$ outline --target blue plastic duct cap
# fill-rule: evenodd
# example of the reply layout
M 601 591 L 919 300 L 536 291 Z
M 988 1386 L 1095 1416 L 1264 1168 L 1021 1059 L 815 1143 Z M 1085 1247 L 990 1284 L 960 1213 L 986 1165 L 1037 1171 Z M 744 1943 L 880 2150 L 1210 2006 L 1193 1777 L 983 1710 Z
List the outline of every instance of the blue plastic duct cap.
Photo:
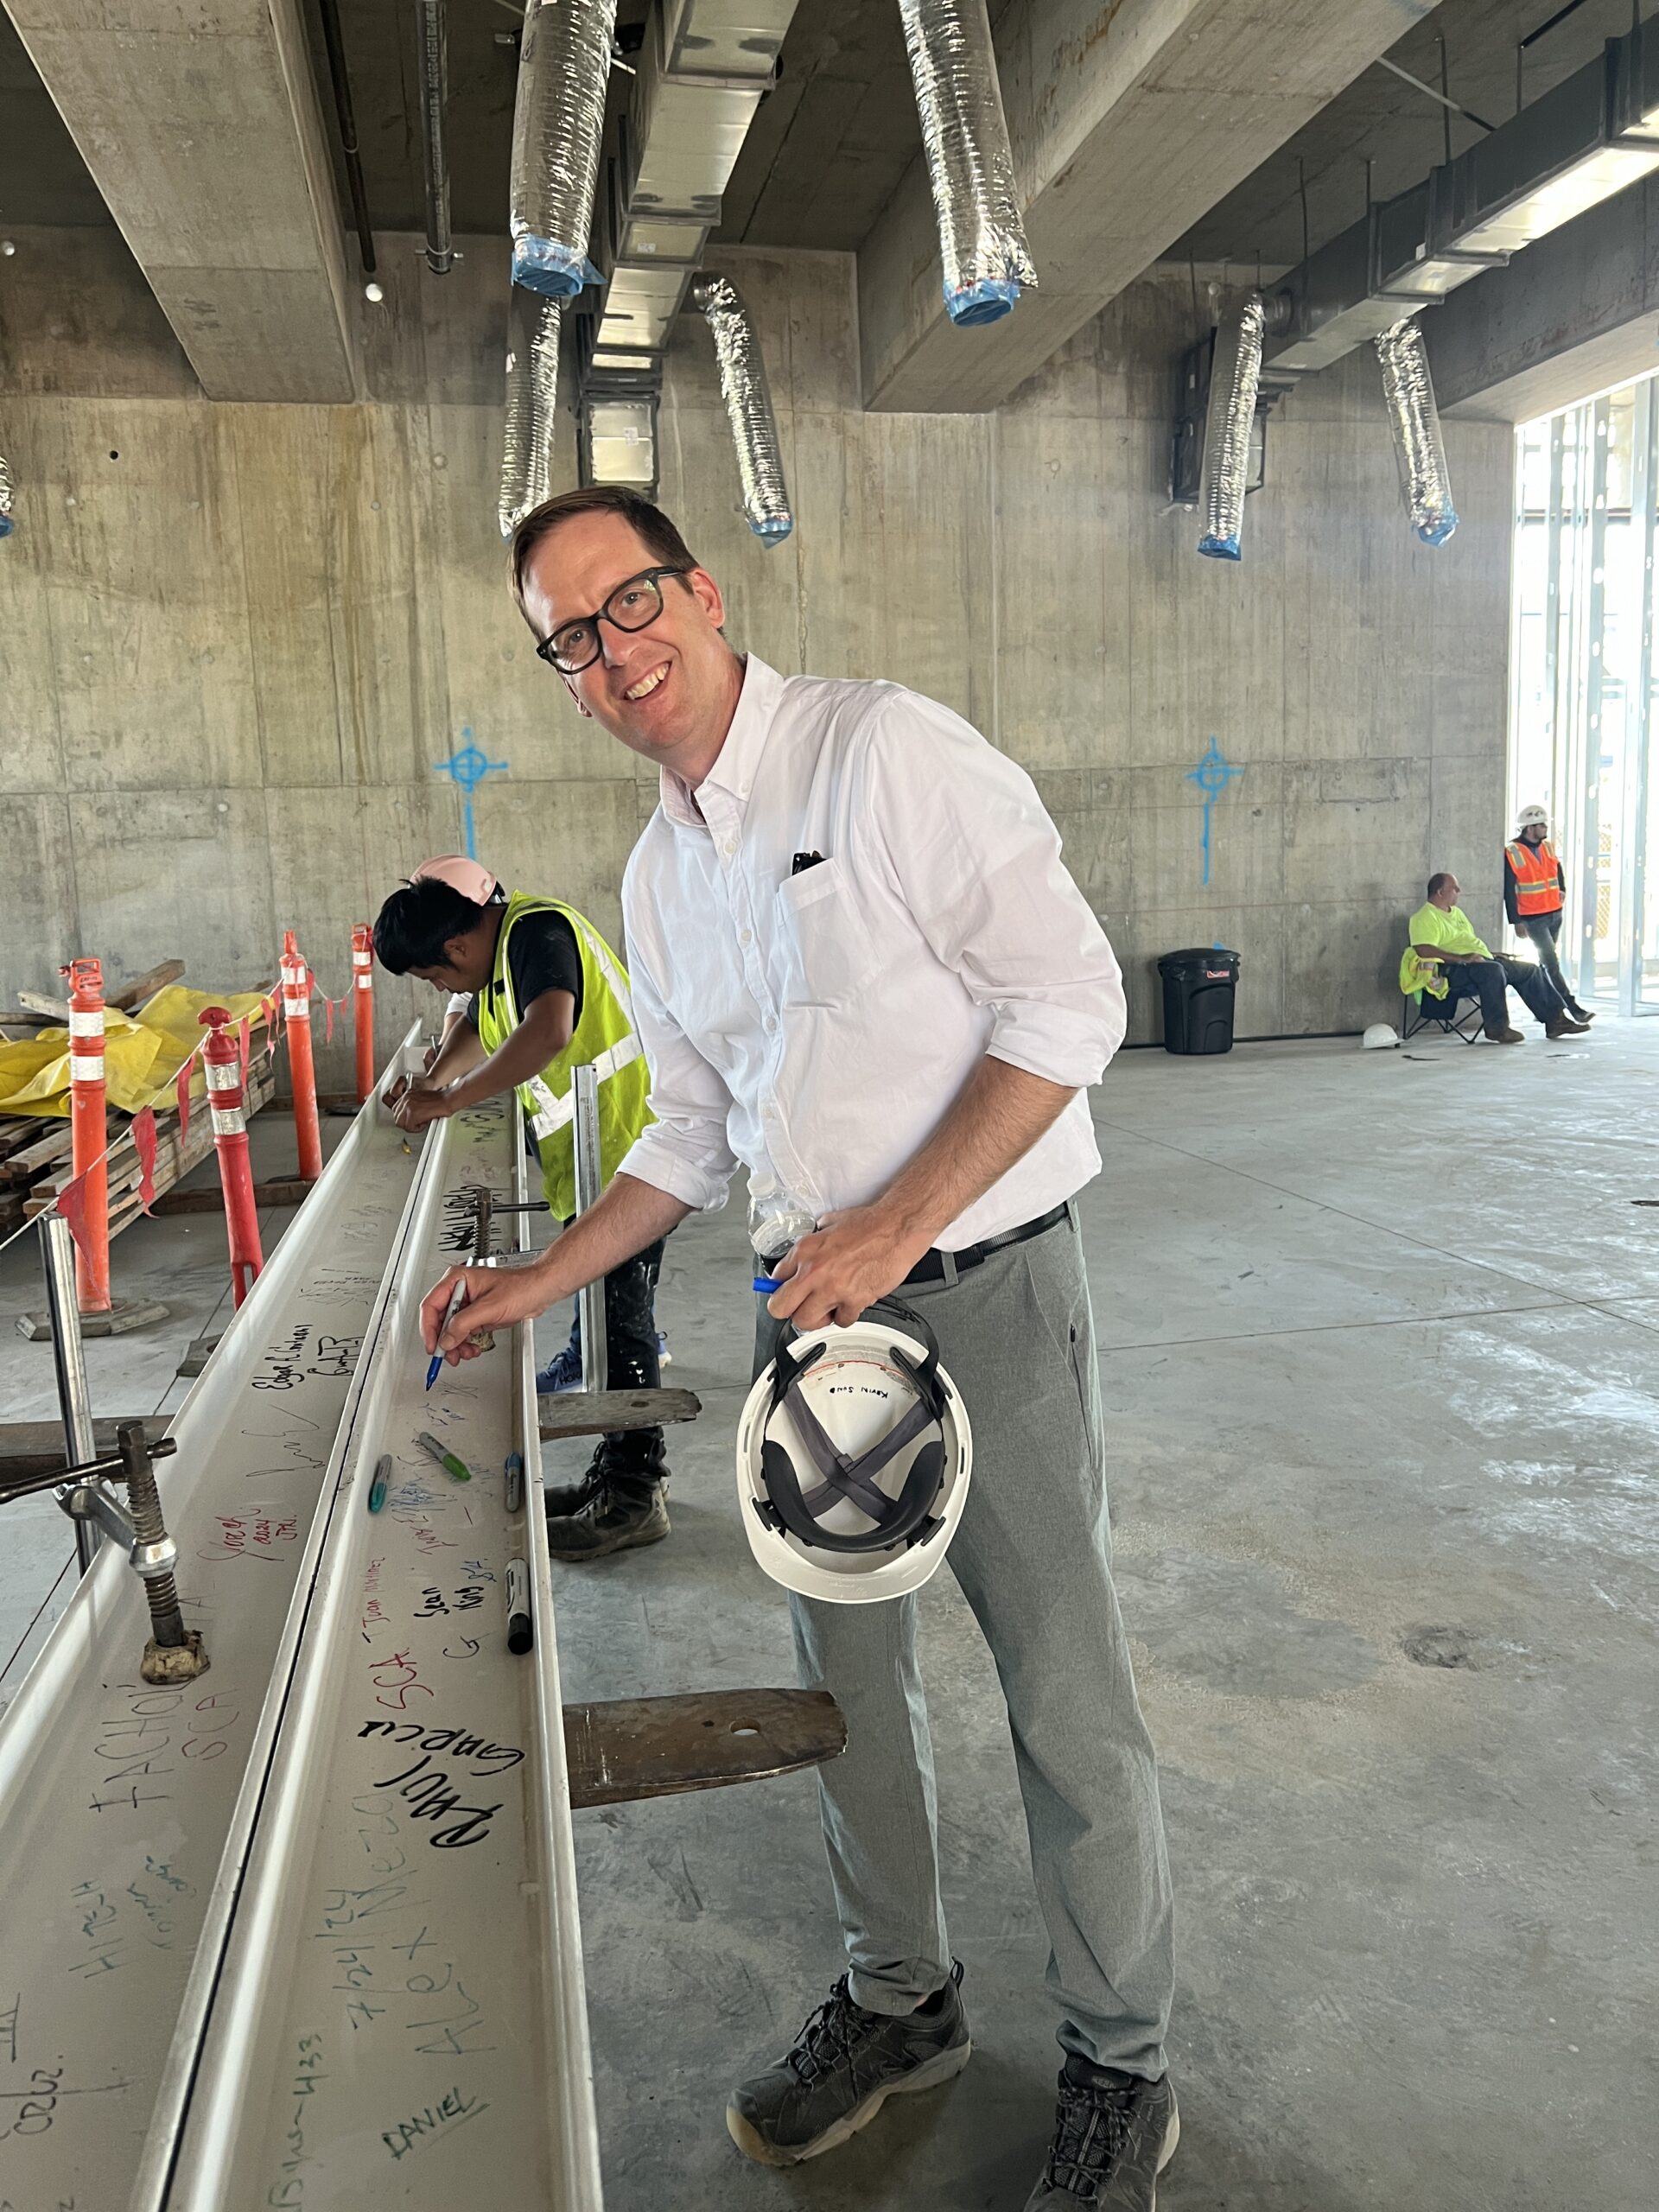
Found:
M 952 293 L 947 285 L 944 294 L 949 315 L 955 325 L 969 327 L 988 323 L 1001 318 L 1012 310 L 1020 295 L 1020 285 L 1015 281 L 987 279 Z
M 558 241 L 523 234 L 514 240 L 511 282 L 519 287 L 547 296 L 562 299 L 573 296 L 590 284 L 602 281 L 600 273 L 585 255 Z
M 750 523 L 752 530 L 768 547 L 779 543 L 791 534 L 793 526 L 792 517 L 770 518 L 761 521 Z
M 1236 536 L 1216 537 L 1206 533 L 1198 540 L 1198 550 L 1201 556 L 1238 562 L 1242 559 L 1241 541 Z
M 1446 541 L 1457 528 L 1459 518 L 1455 511 L 1445 510 L 1431 522 L 1414 525 L 1415 534 L 1426 543 L 1437 546 Z

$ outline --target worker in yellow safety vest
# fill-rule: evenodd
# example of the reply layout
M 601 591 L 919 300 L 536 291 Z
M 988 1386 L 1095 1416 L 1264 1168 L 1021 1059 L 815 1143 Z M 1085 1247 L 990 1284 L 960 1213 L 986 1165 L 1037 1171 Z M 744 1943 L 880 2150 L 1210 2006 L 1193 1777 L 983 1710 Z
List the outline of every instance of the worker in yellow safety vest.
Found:
M 1504 899 L 1510 924 L 1535 944 L 1539 962 L 1576 1021 L 1588 1023 L 1594 1014 L 1580 1005 L 1560 966 L 1558 948 L 1565 901 L 1565 871 L 1550 836 L 1548 812 L 1541 804 L 1529 804 L 1519 810 L 1516 838 L 1504 847 Z
M 505 889 L 478 861 L 451 855 L 424 862 L 384 904 L 373 929 L 376 957 L 391 974 L 410 974 L 470 1001 L 423 1074 L 397 1079 L 385 1095 L 401 1127 L 412 1130 L 515 1088 L 541 1165 L 543 1191 L 554 1217 L 566 1224 L 575 1214 L 574 1070 L 590 1062 L 597 1070 L 601 1185 L 606 1184 L 652 1116 L 648 1103 L 649 1071 L 634 1026 L 628 976 L 616 955 L 588 918 L 560 900 Z M 658 1541 L 668 1534 L 665 1452 L 660 1427 L 604 1435 L 583 1482 L 546 1492 L 550 1551 L 559 1559 L 584 1560 Z M 607 1389 L 658 1388 L 661 1351 L 653 1309 L 664 1245 L 660 1239 L 605 1277 Z M 575 1339 L 537 1375 L 538 1391 L 567 1389 L 582 1377 Z

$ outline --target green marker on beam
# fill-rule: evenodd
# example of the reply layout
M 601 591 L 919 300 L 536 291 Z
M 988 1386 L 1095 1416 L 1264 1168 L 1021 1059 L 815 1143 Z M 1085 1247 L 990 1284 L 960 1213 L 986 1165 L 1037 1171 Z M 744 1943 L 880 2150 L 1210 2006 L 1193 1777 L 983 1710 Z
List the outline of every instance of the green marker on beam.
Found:
M 391 1454 L 385 1454 L 379 1459 L 376 1466 L 368 1495 L 368 1510 L 371 1514 L 378 1513 L 384 1504 L 392 1465 Z
M 429 1432 L 419 1432 L 416 1440 L 417 1443 L 455 1479 L 461 1482 L 471 1481 L 471 1471 L 459 1457 L 449 1451 Z

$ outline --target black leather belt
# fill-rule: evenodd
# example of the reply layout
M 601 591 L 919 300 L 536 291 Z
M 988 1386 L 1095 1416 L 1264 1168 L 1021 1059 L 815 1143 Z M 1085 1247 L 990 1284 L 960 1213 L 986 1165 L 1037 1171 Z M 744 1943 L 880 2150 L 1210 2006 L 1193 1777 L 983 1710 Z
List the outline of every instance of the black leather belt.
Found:
M 1068 1219 L 1069 1203 L 1063 1203 L 1050 1211 L 1001 1235 L 969 1246 L 950 1255 L 958 1274 L 978 1266 L 994 1253 L 1035 1237 Z M 930 1249 L 904 1279 L 905 1287 L 946 1281 L 945 1261 L 947 1255 L 937 1249 Z

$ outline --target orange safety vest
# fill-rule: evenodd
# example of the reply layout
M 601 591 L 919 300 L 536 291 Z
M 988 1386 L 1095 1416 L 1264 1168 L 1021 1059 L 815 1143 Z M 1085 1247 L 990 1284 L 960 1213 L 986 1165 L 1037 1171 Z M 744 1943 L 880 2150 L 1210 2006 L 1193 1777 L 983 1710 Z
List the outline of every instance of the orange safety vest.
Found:
M 1504 850 L 1516 880 L 1516 900 L 1517 913 L 1522 918 L 1560 912 L 1564 903 L 1558 879 L 1559 859 L 1552 842 L 1548 837 L 1535 847 L 1521 840 L 1507 844 Z

